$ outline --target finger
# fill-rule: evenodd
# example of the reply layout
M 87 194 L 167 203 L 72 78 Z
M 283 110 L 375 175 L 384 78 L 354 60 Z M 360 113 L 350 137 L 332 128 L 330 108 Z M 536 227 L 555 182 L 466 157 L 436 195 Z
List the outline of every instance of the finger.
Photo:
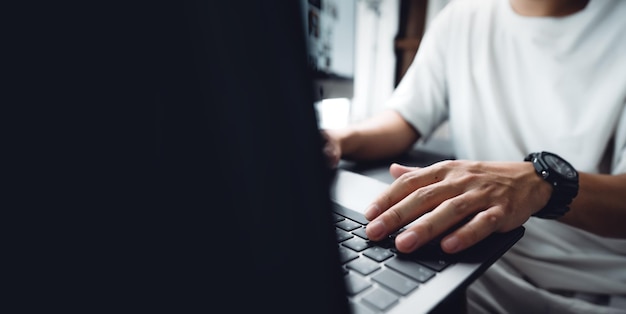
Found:
M 389 171 L 392 176 L 396 179 L 402 175 L 408 172 L 415 170 L 422 169 L 418 167 L 410 167 L 402 165 L 395 163 L 394 163 L 390 165 Z
M 439 181 L 441 180 L 441 176 L 432 174 L 435 170 L 428 168 L 415 168 L 411 171 L 406 172 L 399 177 L 382 193 L 376 198 L 364 213 L 366 219 L 371 221 L 391 207 L 402 200 L 410 194 L 419 189 Z
M 430 211 L 447 199 L 459 194 L 458 188 L 442 182 L 438 182 L 418 189 L 413 192 L 389 208 L 369 223 L 366 229 L 366 233 L 369 239 L 376 241 L 380 240 L 389 234 L 396 231 L 421 216 Z
M 487 204 L 484 197 L 479 193 L 473 193 L 469 192 L 453 197 L 444 201 L 432 211 L 420 217 L 409 227 L 396 238 L 396 247 L 399 251 L 407 253 L 411 252 L 445 232 L 460 222 L 480 209 L 484 208 Z
M 475 244 L 484 239 L 497 230 L 502 222 L 504 217 L 503 212 L 500 207 L 496 206 L 479 213 L 468 222 L 444 238 L 441 242 L 441 247 L 444 252 L 451 253 L 455 253 L 463 250 Z

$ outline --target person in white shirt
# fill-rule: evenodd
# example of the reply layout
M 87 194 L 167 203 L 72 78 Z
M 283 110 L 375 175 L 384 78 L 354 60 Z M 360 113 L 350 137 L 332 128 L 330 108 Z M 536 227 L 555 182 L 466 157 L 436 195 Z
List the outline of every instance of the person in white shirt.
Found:
M 366 210 L 368 236 L 375 241 L 411 222 L 416 222 L 396 238 L 396 247 L 403 252 L 411 252 L 463 219 L 472 216 L 470 220 L 441 241 L 442 250 L 452 253 L 463 250 L 494 232 L 506 232 L 524 224 L 527 232 L 521 240 L 468 289 L 468 311 L 482 313 L 626 313 L 626 0 L 457 0 L 445 7 L 429 27 L 412 64 L 386 105 L 388 109 L 369 119 L 342 129 L 322 130 L 328 141 L 324 150 L 335 166 L 340 159 L 363 160 L 380 159 L 397 155 L 409 149 L 421 138 L 428 138 L 444 120 L 448 120 L 456 160 L 440 162 L 423 169 L 392 164 L 389 172 L 398 179 Z

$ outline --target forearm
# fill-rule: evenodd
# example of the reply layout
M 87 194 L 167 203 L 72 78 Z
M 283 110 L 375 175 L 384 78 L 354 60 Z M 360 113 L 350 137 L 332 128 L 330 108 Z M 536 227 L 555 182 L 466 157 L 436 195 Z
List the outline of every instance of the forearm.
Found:
M 419 136 L 416 130 L 409 125 L 400 115 L 393 111 L 386 111 L 374 117 L 345 129 L 341 130 L 332 130 L 328 131 L 338 140 L 341 147 L 342 154 L 342 158 L 354 160 L 375 160 L 395 156 L 407 150 L 418 140 Z
M 580 182 L 579 193 L 572 203 L 569 212 L 559 220 L 562 222 L 604 237 L 621 238 L 626 238 L 626 174 L 615 175 L 580 173 Z

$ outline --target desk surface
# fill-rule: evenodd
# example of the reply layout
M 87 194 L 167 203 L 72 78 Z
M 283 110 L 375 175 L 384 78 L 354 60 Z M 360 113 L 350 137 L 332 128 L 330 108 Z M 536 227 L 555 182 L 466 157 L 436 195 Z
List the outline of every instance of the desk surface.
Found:
M 385 183 L 390 184 L 394 181 L 394 179 L 389 172 L 389 166 L 393 163 L 397 163 L 408 166 L 424 167 L 443 160 L 455 159 L 454 157 L 449 155 L 438 153 L 417 147 L 407 153 L 393 158 L 378 161 L 366 162 L 356 162 L 343 160 L 339 163 L 338 168 L 350 171 L 376 179 Z

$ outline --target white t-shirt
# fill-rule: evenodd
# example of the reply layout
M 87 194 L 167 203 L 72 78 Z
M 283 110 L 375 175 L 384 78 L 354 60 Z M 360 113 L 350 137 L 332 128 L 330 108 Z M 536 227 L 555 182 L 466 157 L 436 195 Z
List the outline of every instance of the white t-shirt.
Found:
M 386 105 L 396 110 L 425 137 L 429 136 L 443 120 L 448 119 L 456 158 L 475 160 L 521 161 L 530 152 L 549 150 L 563 157 L 581 172 L 620 174 L 626 172 L 626 0 L 591 0 L 583 11 L 564 17 L 523 17 L 513 11 L 508 0 L 456 0 L 442 10 L 427 31 L 412 65 Z M 626 240 L 604 238 L 558 222 L 532 218 L 525 224 L 526 236 L 502 258 L 522 274 L 526 280 L 541 288 L 569 290 L 626 296 Z

